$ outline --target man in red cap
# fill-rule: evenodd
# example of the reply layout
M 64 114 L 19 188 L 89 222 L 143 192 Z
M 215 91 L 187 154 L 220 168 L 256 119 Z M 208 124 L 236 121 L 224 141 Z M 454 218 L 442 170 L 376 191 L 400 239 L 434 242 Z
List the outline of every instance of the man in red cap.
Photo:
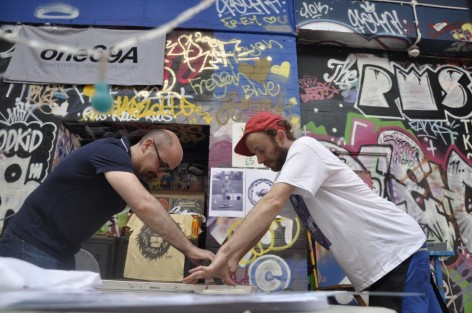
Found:
M 388 307 L 400 312 L 429 313 L 442 311 L 430 281 L 431 276 L 425 235 L 418 223 L 410 216 L 391 202 L 379 196 L 363 182 L 356 173 L 317 140 L 306 136 L 295 140 L 290 123 L 280 116 L 269 112 L 261 112 L 247 122 L 243 135 L 233 150 L 238 154 L 257 157 L 258 162 L 279 173 L 270 191 L 259 200 L 232 236 L 219 250 L 214 261 L 208 267 L 202 266 L 194 268 L 184 282 L 191 283 L 199 279 L 213 277 L 222 278 L 226 284 L 235 285 L 230 275 L 236 271 L 239 261 L 264 235 L 272 222 L 286 204 L 290 203 L 313 237 L 332 253 L 357 291 L 370 290 L 370 305 Z M 415 296 L 399 297 L 385 296 L 385 292 L 402 292 L 415 293 Z

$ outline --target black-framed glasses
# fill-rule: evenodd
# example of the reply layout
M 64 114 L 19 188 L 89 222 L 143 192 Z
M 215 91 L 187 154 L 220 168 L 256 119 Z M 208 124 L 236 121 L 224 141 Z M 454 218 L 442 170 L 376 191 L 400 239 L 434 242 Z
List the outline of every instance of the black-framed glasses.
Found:
M 155 142 L 153 142 L 153 145 L 155 149 L 155 151 L 158 157 L 159 161 L 159 171 L 162 172 L 169 172 L 170 170 L 170 169 L 169 165 L 165 162 L 163 162 L 163 161 L 158 151 L 158 150 L 157 146 Z

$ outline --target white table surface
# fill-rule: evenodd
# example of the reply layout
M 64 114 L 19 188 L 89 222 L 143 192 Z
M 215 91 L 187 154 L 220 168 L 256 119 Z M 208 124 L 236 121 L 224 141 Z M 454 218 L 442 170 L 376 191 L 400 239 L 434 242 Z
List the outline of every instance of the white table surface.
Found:
M 192 285 L 177 283 L 167 283 L 132 281 L 111 281 L 104 280 L 102 286 L 95 290 L 83 291 L 66 291 L 28 290 L 0 292 L 0 312 L 22 312 L 31 313 L 46 312 L 51 313 L 78 312 L 99 313 L 106 312 L 149 313 L 219 313 L 223 312 L 234 313 L 338 313 L 394 313 L 394 311 L 385 308 L 335 305 L 327 305 L 327 296 L 332 292 L 305 292 L 259 293 L 253 286 L 242 286 L 208 285 L 204 284 Z

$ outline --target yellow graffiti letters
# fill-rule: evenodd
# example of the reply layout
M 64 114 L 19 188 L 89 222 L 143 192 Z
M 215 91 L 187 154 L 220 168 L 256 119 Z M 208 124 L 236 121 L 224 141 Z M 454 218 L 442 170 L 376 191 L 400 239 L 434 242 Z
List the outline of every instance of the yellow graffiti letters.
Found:
M 261 87 L 257 87 L 253 84 L 243 85 L 242 87 L 245 94 L 245 98 L 248 99 L 252 97 L 264 96 L 268 96 L 273 97 L 278 95 L 281 89 L 280 85 L 276 84 L 272 81 L 268 81 L 268 82 L 264 84 L 263 83 Z

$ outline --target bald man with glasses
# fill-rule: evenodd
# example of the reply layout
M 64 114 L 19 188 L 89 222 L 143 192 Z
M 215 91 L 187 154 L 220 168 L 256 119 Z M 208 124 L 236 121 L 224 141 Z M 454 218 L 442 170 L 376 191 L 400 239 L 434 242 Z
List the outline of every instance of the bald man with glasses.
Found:
M 22 259 L 43 268 L 70 270 L 75 269 L 74 255 L 80 249 L 81 243 L 89 238 L 113 215 L 122 211 L 128 204 L 136 215 L 157 234 L 182 253 L 196 265 L 205 260 L 213 260 L 214 254 L 209 251 L 198 248 L 188 240 L 158 200 L 147 190 L 141 181 L 150 181 L 163 172 L 174 169 L 181 163 L 184 151 L 176 134 L 168 130 L 149 130 L 137 143 L 131 145 L 127 138 L 103 138 L 87 144 L 74 152 L 60 162 L 45 179 L 25 200 L 22 206 L 9 222 L 0 239 L 0 256 Z

